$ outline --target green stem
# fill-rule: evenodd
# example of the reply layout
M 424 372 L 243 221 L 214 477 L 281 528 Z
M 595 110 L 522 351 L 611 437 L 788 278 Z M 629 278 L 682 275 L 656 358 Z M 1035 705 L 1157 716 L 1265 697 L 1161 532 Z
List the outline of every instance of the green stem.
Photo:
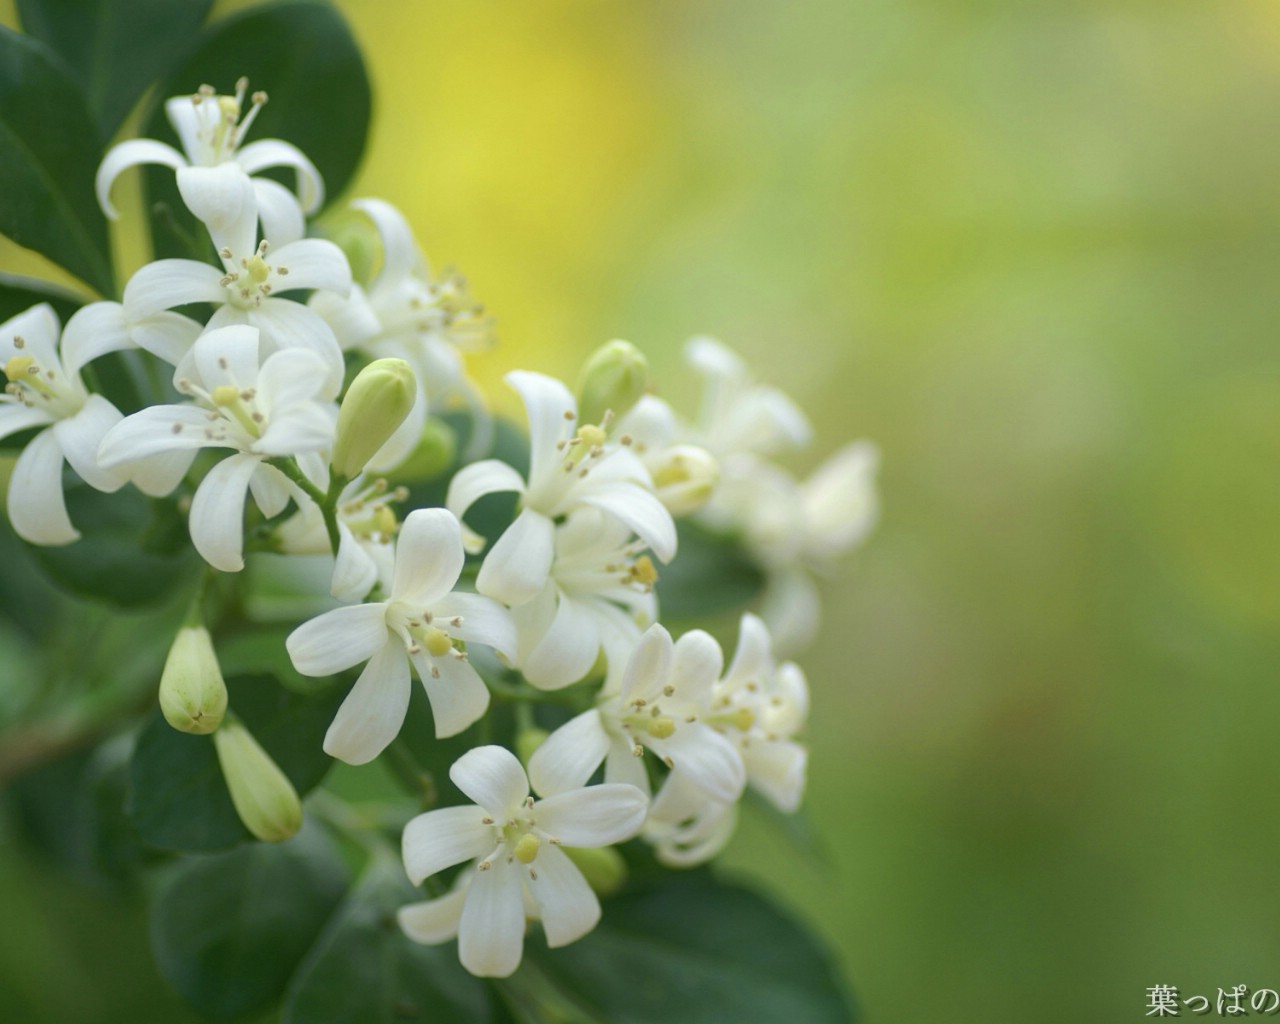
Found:
M 386 765 L 409 794 L 419 799 L 423 810 L 429 809 L 437 802 L 438 793 L 433 775 L 421 766 L 405 742 L 397 737 L 386 749 L 384 753 Z
M 338 496 L 345 481 L 335 475 L 327 495 L 309 480 L 301 470 L 294 457 L 270 459 L 269 463 L 277 468 L 319 506 L 322 512 L 331 549 L 336 558 L 340 545 L 340 533 L 338 527 L 336 508 Z

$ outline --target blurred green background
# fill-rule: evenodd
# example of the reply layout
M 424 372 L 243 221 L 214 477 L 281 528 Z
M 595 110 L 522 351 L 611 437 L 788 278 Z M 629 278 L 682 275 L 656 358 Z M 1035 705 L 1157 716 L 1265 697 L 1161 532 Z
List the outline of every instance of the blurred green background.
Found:
M 870 542 L 826 587 L 825 631 L 804 662 L 815 693 L 809 810 L 821 851 L 800 851 L 768 821 L 748 815 L 725 860 L 811 920 L 836 948 L 869 1020 L 1139 1021 L 1156 983 L 1210 996 L 1237 983 L 1280 989 L 1276 727 L 1280 726 L 1280 357 L 1274 277 L 1280 262 L 1280 9 L 1272 0 L 1004 3 L 972 0 L 545 2 L 346 0 L 375 82 L 378 112 L 359 189 L 403 207 L 436 265 L 457 264 L 498 318 L 503 346 L 472 365 L 502 403 L 501 373 L 521 365 L 570 376 L 589 349 L 614 336 L 643 346 L 670 398 L 691 399 L 679 350 L 691 333 L 717 334 L 808 409 L 819 430 L 805 469 L 854 436 L 882 446 L 884 519 Z M 0 841 L 0 1002 L 23 1008 L 7 1022 L 188 1020 L 148 967 L 139 911 L 68 883 Z

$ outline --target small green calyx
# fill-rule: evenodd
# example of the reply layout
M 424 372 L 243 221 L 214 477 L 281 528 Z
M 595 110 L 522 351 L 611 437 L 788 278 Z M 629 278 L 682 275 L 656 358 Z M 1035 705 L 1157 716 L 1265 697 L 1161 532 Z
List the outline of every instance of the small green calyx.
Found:
M 375 360 L 363 368 L 352 382 L 342 403 L 338 418 L 337 435 L 333 456 L 333 468 L 342 478 L 351 479 L 360 474 L 368 463 L 410 414 L 417 399 L 417 383 L 412 368 L 402 359 L 387 358 Z
M 599 423 L 605 420 L 606 413 L 612 412 L 614 418 L 624 416 L 645 393 L 649 382 L 649 370 L 646 357 L 633 345 L 623 340 L 614 340 L 597 349 L 584 366 L 578 384 L 579 414 L 583 423 Z M 603 443 L 602 439 L 589 443 L 593 445 Z
M 159 693 L 161 711 L 169 725 L 178 731 L 193 734 L 208 734 L 214 732 L 222 722 L 227 706 L 227 692 L 208 630 L 201 626 L 187 626 L 179 630 L 169 651 L 162 674 Z

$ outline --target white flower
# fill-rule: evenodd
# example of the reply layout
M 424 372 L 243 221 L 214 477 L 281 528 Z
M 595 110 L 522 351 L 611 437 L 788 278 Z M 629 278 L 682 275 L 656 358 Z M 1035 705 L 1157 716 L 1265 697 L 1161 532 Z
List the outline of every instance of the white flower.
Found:
M 618 694 L 605 694 L 600 704 L 560 727 L 541 745 L 530 760 L 530 775 L 537 790 L 550 794 L 583 785 L 604 760 L 606 781 L 628 782 L 648 792 L 648 777 L 641 757 L 647 748 L 660 757 L 673 773 L 679 773 L 713 799 L 733 802 L 742 792 L 746 774 L 738 749 L 712 725 L 712 689 L 724 662 L 719 645 L 710 635 L 698 629 L 685 634 L 674 645 L 669 632 L 656 623 L 643 634 L 626 668 Z
M 405 458 L 420 439 L 429 403 L 452 397 L 460 398 L 470 409 L 481 433 L 488 434 L 488 413 L 474 385 L 465 374 L 461 355 L 493 346 L 492 320 L 468 294 L 465 280 L 456 275 L 435 279 L 406 219 L 396 208 L 380 199 L 357 200 L 350 205 L 370 217 L 382 240 L 382 263 L 367 291 L 356 284 L 345 298 L 331 292 L 316 292 L 309 304 L 328 321 L 344 350 L 358 349 L 374 358 L 392 357 L 406 360 L 414 370 L 422 396 L 418 407 L 374 461 L 374 471 L 390 470 Z
M 592 507 L 576 509 L 555 531 L 555 555 L 546 585 L 536 598 L 512 610 L 518 637 L 517 663 L 528 682 L 547 690 L 565 687 L 587 676 L 603 649 L 611 666 L 629 656 L 645 627 L 657 619 L 657 609 L 653 586 L 658 576 L 649 558 L 641 554 L 645 542 L 633 540 L 630 528 Z
M 514 490 L 521 495 L 521 512 L 487 554 L 477 580 L 477 589 L 514 606 L 530 601 L 544 589 L 554 558 L 554 523 L 580 507 L 595 507 L 633 530 L 665 564 L 676 552 L 676 530 L 670 514 L 652 492 L 652 482 L 643 465 L 620 443 L 609 442 L 604 428 L 587 424 L 576 429 L 576 404 L 563 383 L 535 372 L 513 371 L 504 378 L 520 394 L 528 411 L 531 455 L 527 484 L 511 466 L 494 459 L 474 463 L 460 470 L 450 483 L 446 505 L 460 517 L 484 494 Z M 471 535 L 473 547 L 483 540 Z
M 686 868 L 705 863 L 721 851 L 729 841 L 736 827 L 738 816 L 737 801 L 714 801 L 682 775 L 672 772 L 652 801 L 643 831 L 643 838 L 652 845 L 658 860 L 669 867 Z
M 654 395 L 643 395 L 620 420 L 612 432 L 619 437 L 628 436 L 632 439 L 632 449 L 652 475 L 656 495 L 674 516 L 686 516 L 703 507 L 714 495 L 720 476 L 718 461 L 704 447 L 682 442 L 681 437 L 687 432 L 668 403 Z
M 323 182 L 314 164 L 293 145 L 279 140 L 262 140 L 240 148 L 240 144 L 267 98 L 263 91 L 252 94 L 250 111 L 241 119 L 248 79 L 240 78 L 235 96 L 216 95 L 211 87 L 203 85 L 196 95 L 173 97 L 164 106 L 186 155 L 163 143 L 150 139 L 129 140 L 108 151 L 95 177 L 98 202 L 109 219 L 119 218 L 109 199 L 112 184 L 123 170 L 139 164 L 159 164 L 175 169 L 179 191 L 191 212 L 209 227 L 215 237 L 244 212 L 240 179 L 248 184 L 254 219 L 261 217 L 267 235 L 287 242 L 302 237 L 304 230 L 303 213 L 315 213 L 323 201 Z M 271 179 L 248 177 L 271 167 L 293 167 L 297 172 L 299 199 Z
M 192 347 L 191 376 L 179 381 L 179 389 L 195 399 L 189 404 L 152 406 L 124 419 L 104 436 L 98 455 L 100 464 L 108 468 L 137 462 L 161 454 L 171 454 L 181 470 L 173 479 L 174 487 L 202 447 L 229 447 L 237 452 L 216 465 L 201 481 L 192 500 L 189 528 L 195 548 L 214 567 L 231 573 L 243 569 L 243 509 L 248 489 L 265 516 L 271 517 L 283 511 L 292 495 L 286 477 L 264 460 L 323 450 L 331 447 L 337 411 L 327 365 L 314 353 L 301 349 L 280 350 L 259 363 L 259 333 L 254 327 L 234 326 L 208 331 Z
M 601 917 L 600 903 L 581 873 L 560 846 L 594 848 L 621 842 L 635 835 L 644 819 L 647 797 L 633 786 L 612 784 L 576 788 L 539 801 L 530 797 L 528 779 L 515 756 L 500 746 L 483 746 L 470 751 L 451 766 L 450 779 L 475 804 L 428 811 L 409 822 L 403 834 L 403 856 L 407 874 L 415 885 L 449 866 L 474 859 L 478 861 L 467 882 L 442 898 L 402 907 L 398 914 L 401 927 L 413 940 L 435 944 L 458 936 L 460 961 L 476 976 L 508 977 L 522 960 L 527 900 L 533 904 L 552 949 L 574 942 L 593 929 Z
M 378 755 L 397 735 L 407 710 L 411 692 L 409 664 L 414 666 L 430 700 L 438 738 L 458 734 L 482 716 L 489 703 L 488 689 L 457 642 L 484 644 L 508 655 L 515 648 L 514 633 L 508 613 L 496 603 L 478 595 L 452 591 L 465 563 L 460 524 L 446 509 L 418 509 L 406 517 L 397 542 L 392 583 L 388 600 L 334 609 L 298 627 L 287 640 L 287 648 L 296 670 L 307 676 L 325 676 L 368 662 L 337 714 L 325 738 L 324 751 L 351 764 L 364 764 Z
M 274 296 L 275 292 L 290 289 L 328 289 L 345 293 L 351 286 L 351 271 L 345 256 L 335 244 L 321 239 L 298 239 L 273 250 L 267 240 L 258 241 L 250 196 L 242 205 L 242 214 L 230 222 L 217 240 L 222 268 L 187 259 L 160 259 L 139 269 L 125 286 L 123 301 L 125 315 L 130 324 L 152 318 L 161 311 L 192 303 L 209 303 L 218 307 L 206 325 L 207 330 L 243 323 L 261 331 L 264 354 L 288 348 L 310 349 L 326 362 L 334 389 L 340 386 L 343 370 L 342 353 L 327 323 L 305 304 Z M 138 344 L 171 363 L 179 350 L 173 343 L 156 344 L 153 339 L 138 336 Z M 189 374 L 188 361 L 180 356 L 175 380 Z M 249 193 L 248 178 L 239 184 L 240 192 Z
M 87 362 L 110 351 L 132 347 L 117 305 L 103 302 L 84 307 L 71 318 L 59 344 L 60 325 L 52 308 L 43 302 L 0 325 L 0 368 L 9 381 L 0 400 L 0 438 L 34 427 L 47 427 L 27 443 L 16 463 L 8 491 L 7 512 L 16 533 L 30 542 L 49 546 L 72 543 L 81 536 L 69 520 L 62 483 L 64 459 L 91 487 L 111 493 L 129 481 L 130 475 L 98 465 L 97 448 L 104 434 L 123 419 L 120 412 L 104 397 L 87 392 L 79 373 Z M 142 472 L 137 480 L 154 494 L 152 473 Z

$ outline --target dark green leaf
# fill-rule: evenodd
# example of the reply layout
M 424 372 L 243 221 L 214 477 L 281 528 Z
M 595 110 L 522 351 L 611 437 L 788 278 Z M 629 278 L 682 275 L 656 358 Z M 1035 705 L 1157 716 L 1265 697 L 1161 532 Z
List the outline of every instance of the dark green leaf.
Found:
M 655 1021 L 679 1021 L 683 1024 L 776 1024 L 780 1021 L 810 1024 L 850 1024 L 854 1011 L 830 958 L 816 938 L 753 891 L 715 881 L 706 871 L 668 878 L 606 902 L 601 924 L 583 940 L 558 950 L 549 950 L 540 942 L 526 942 L 525 957 L 575 1003 L 609 1024 L 650 1024 Z M 512 981 L 519 986 L 520 972 Z
M 255 122 L 246 142 L 277 137 L 295 145 L 313 161 L 324 179 L 327 202 L 339 195 L 353 178 L 366 142 L 372 106 L 370 85 L 358 47 L 341 15 L 329 4 L 290 2 L 255 7 L 213 25 L 193 54 L 171 73 L 161 90 L 162 98 L 193 93 L 201 84 L 210 84 L 221 93 L 231 93 L 238 78 L 247 76 L 250 89 L 268 92 L 269 100 Z M 157 255 L 212 259 L 204 231 L 190 216 L 179 198 L 171 171 L 155 171 L 147 175 L 148 195 L 154 212 Z M 178 144 L 161 110 L 157 110 L 144 135 Z M 293 188 L 293 171 L 270 174 Z
M 172 502 L 150 499 L 131 487 L 112 494 L 101 493 L 68 475 L 66 494 L 70 518 L 83 535 L 79 541 L 63 547 L 28 546 L 33 557 L 51 578 L 73 593 L 125 607 L 151 606 L 176 600 L 175 593 L 193 586 L 205 568 L 188 540 L 185 523 Z
M 253 844 L 225 853 L 184 859 L 159 890 L 152 912 L 152 943 L 161 972 L 186 1000 L 209 1017 L 226 1019 L 267 1007 L 279 998 L 298 964 L 340 902 L 347 885 L 346 870 L 335 844 L 319 826 L 309 824 L 293 839 L 283 844 Z
M 102 292 L 110 295 L 114 288 L 105 223 L 94 196 L 94 177 L 102 151 L 96 130 L 73 81 L 42 44 L 0 26 L 0 232 L 51 259 Z
M 762 592 L 765 581 L 764 574 L 739 545 L 728 539 L 717 536 L 686 520 L 678 522 L 679 546 L 677 556 L 670 565 L 661 568 L 657 588 L 659 603 L 664 619 L 704 620 L 719 615 L 745 610 Z
M 187 735 L 173 730 L 157 712 L 140 734 L 131 765 L 128 811 L 141 837 L 151 845 L 168 849 L 201 851 L 223 849 L 251 839 L 232 806 L 210 736 Z M 345 692 L 337 686 L 311 697 L 286 690 L 269 676 L 243 676 L 227 679 L 230 706 L 285 773 L 301 796 L 318 784 L 332 762 L 322 749 L 323 737 Z
M 40 280 L 0 273 L 0 322 L 5 321 L 41 302 L 48 302 L 54 309 L 63 325 L 83 303 L 83 299 L 70 292 Z
M 151 83 L 167 75 L 194 38 L 213 4 L 212 0 L 18 0 L 18 8 L 24 30 L 60 55 L 82 89 L 103 143 L 109 140 Z
M 493 1018 L 488 988 L 461 968 L 452 946 L 424 946 L 410 941 L 397 926 L 396 909 L 424 897 L 406 881 L 401 863 L 387 856 L 377 856 L 293 978 L 285 1000 L 284 1024 L 345 1024 L 354 1020 L 366 1024 L 484 1024 Z

